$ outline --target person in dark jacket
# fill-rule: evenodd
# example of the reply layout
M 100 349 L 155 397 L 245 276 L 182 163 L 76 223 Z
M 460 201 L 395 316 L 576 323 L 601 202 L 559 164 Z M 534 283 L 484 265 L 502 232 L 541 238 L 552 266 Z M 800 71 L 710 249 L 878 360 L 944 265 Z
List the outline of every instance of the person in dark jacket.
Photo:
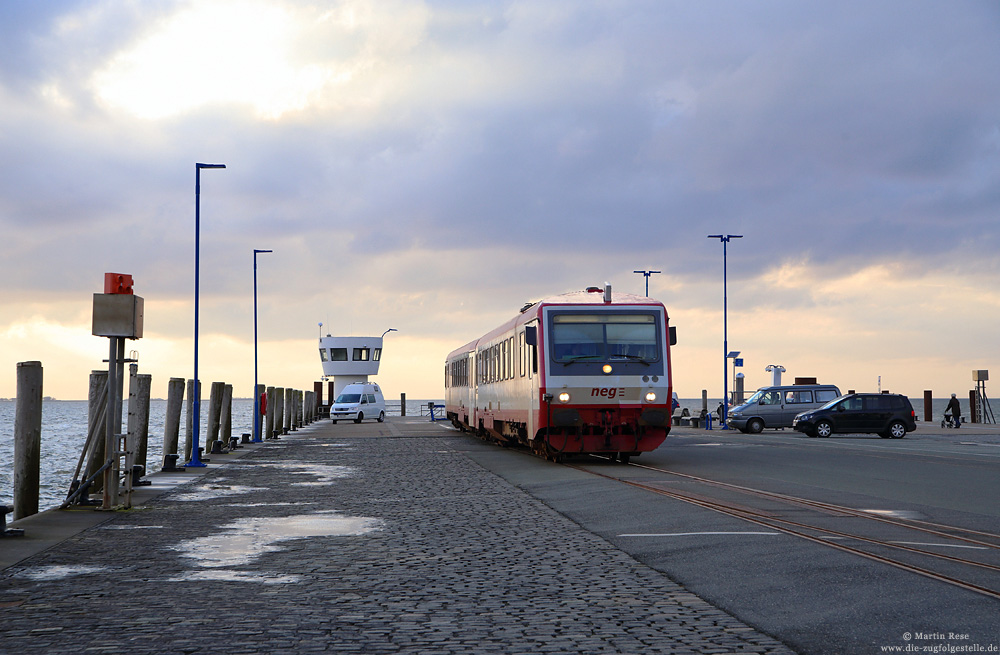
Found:
M 946 409 L 946 420 L 949 415 L 954 418 L 956 428 L 960 426 L 961 422 L 961 407 L 955 393 L 953 393 Z

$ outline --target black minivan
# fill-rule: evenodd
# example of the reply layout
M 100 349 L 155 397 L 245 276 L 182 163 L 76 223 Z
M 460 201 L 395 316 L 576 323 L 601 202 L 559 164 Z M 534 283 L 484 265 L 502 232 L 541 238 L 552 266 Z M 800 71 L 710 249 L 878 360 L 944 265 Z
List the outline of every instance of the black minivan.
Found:
M 793 420 L 792 427 L 812 437 L 828 437 L 835 432 L 840 433 L 876 433 L 885 438 L 903 438 L 907 433 L 916 430 L 915 413 L 907 396 L 895 394 L 853 393 L 842 396 L 818 408 L 800 413 Z

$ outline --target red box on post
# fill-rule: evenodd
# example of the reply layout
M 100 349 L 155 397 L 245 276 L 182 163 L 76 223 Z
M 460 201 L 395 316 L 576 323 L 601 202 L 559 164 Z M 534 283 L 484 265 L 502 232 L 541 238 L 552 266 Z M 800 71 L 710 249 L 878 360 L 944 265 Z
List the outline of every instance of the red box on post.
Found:
M 129 274 L 105 273 L 104 294 L 133 294 L 133 277 Z

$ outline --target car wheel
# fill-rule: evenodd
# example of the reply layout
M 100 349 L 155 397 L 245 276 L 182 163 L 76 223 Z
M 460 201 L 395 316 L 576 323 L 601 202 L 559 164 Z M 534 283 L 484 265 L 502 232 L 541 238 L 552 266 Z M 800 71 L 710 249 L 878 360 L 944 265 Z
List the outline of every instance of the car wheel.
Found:
M 385 418 L 385 414 L 384 411 L 380 411 L 377 421 L 380 423 L 384 422 Z
M 363 413 L 359 412 L 357 416 L 354 420 L 355 423 L 360 423 L 363 421 L 364 417 Z
M 905 437 L 906 433 L 906 428 L 904 424 L 900 421 L 895 421 L 888 427 L 888 434 L 892 437 L 890 438 L 899 439 Z
M 834 431 L 832 424 L 828 421 L 822 420 L 824 421 L 819 421 L 816 425 L 815 432 L 818 437 L 825 438 L 829 437 Z
M 754 434 L 758 434 L 762 432 L 764 428 L 764 421 L 758 418 L 754 418 L 747 422 L 747 431 Z

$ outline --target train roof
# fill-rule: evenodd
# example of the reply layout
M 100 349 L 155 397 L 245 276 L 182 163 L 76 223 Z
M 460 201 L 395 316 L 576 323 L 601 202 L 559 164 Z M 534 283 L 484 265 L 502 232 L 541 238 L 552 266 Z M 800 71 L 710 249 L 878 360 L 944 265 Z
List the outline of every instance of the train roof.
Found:
M 540 306 L 563 305 L 582 305 L 611 306 L 620 304 L 663 306 L 663 302 L 644 296 L 624 293 L 612 292 L 610 305 L 604 301 L 605 289 L 597 287 L 590 287 L 584 290 L 575 291 L 553 296 L 537 301 L 525 304 L 517 315 L 485 335 L 466 344 L 448 354 L 447 361 L 457 356 L 474 351 L 480 342 L 489 339 L 492 335 L 506 331 L 520 320 L 531 320 L 522 318 L 523 315 Z
M 545 305 L 562 304 L 584 304 L 605 305 L 604 296 L 604 289 L 595 287 L 549 297 L 533 303 L 525 307 L 525 310 L 539 304 Z M 663 305 L 660 301 L 645 296 L 616 292 L 612 292 L 611 299 L 613 304 L 640 304 Z

